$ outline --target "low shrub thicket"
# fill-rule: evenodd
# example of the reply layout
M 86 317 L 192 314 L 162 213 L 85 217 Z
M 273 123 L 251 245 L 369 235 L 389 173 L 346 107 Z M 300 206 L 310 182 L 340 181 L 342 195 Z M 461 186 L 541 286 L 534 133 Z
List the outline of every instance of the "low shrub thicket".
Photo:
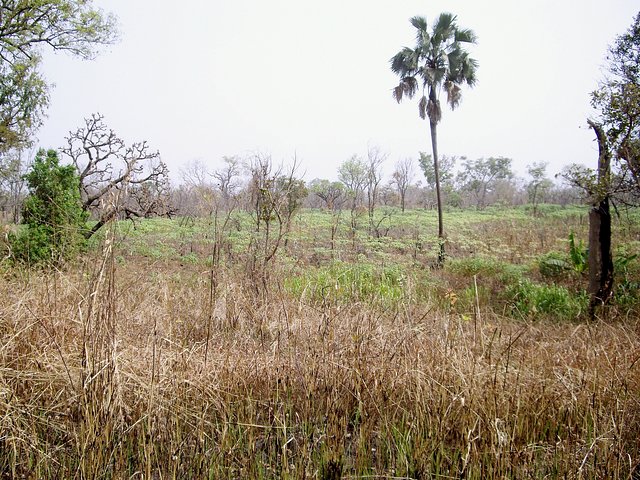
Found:
M 73 165 L 61 167 L 56 150 L 41 150 L 37 153 L 30 171 L 25 177 L 30 192 L 24 203 L 22 215 L 25 226 L 19 233 L 10 239 L 12 258 L 15 262 L 30 265 L 59 265 L 68 260 L 74 258 L 84 247 L 87 215 L 82 209 L 79 190 L 79 180 Z
M 308 299 L 314 302 L 328 301 L 334 303 L 361 302 L 382 303 L 388 305 L 396 304 L 404 298 L 407 292 L 408 273 L 400 266 L 378 267 L 366 263 L 352 264 L 341 262 L 334 262 L 325 267 L 310 268 L 300 275 L 294 275 L 284 279 L 284 284 L 287 290 L 298 297 Z

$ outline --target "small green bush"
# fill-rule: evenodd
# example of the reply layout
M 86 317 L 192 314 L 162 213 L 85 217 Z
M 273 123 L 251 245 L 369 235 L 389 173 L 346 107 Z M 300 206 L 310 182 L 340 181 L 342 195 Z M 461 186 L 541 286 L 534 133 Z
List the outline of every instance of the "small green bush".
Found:
M 572 264 L 575 271 L 581 274 L 586 272 L 588 268 L 588 254 L 587 247 L 583 244 L 582 240 L 576 243 L 575 236 L 572 231 L 569 236 L 569 258 Z
M 543 278 L 550 279 L 554 279 L 566 276 L 569 272 L 573 270 L 572 266 L 566 259 L 566 255 L 558 252 L 549 252 L 541 257 L 538 261 L 538 269 Z
M 616 305 L 629 311 L 640 308 L 640 266 L 638 260 L 638 255 L 629 253 L 625 248 L 619 249 L 614 258 L 614 274 L 615 278 L 614 287 L 614 301 Z
M 588 251 L 582 240 L 577 241 L 574 233 L 570 232 L 568 239 L 568 250 L 566 253 L 554 252 L 550 252 L 542 256 L 538 262 L 538 266 L 541 276 L 547 279 L 556 279 L 569 276 L 573 271 L 579 275 L 586 273 L 588 266 Z
M 31 265 L 59 264 L 71 258 L 84 248 L 87 215 L 82 209 L 79 190 L 79 179 L 73 166 L 60 166 L 57 151 L 40 149 L 37 154 L 30 171 L 25 177 L 30 192 L 25 201 L 22 214 L 26 228 L 12 239 L 12 254 L 16 262 Z
M 524 279 L 507 288 L 505 294 L 510 305 L 512 314 L 517 317 L 534 318 L 542 316 L 557 319 L 576 319 L 587 308 L 588 300 L 586 293 L 572 294 L 566 287 L 555 285 L 543 285 L 535 283 L 529 280 Z
M 327 300 L 340 301 L 379 301 L 386 304 L 393 304 L 404 298 L 407 278 L 402 268 L 396 266 L 390 267 L 377 267 L 368 263 L 358 264 L 335 262 L 333 264 L 308 271 L 301 275 L 290 277 L 285 281 L 285 287 L 296 296 L 308 295 L 315 301 Z
M 453 260 L 447 264 L 447 270 L 454 274 L 459 275 L 463 277 L 470 278 L 476 275 L 490 279 L 493 278 L 504 284 L 510 284 L 518 281 L 522 276 L 524 267 L 497 260 L 492 258 L 482 257 L 468 258 Z

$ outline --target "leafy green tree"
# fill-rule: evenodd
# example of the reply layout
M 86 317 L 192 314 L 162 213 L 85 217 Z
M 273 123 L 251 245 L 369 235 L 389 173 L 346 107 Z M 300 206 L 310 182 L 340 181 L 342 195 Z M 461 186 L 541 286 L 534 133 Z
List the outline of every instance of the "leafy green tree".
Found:
M 590 119 L 590 124 L 598 137 L 597 127 L 603 128 L 602 134 L 606 135 L 606 140 L 613 159 L 618 163 L 617 167 L 622 170 L 622 174 L 629 173 L 628 177 L 636 191 L 640 193 L 640 13 L 638 13 L 628 31 L 618 37 L 610 48 L 607 58 L 608 76 L 599 89 L 592 93 L 592 106 L 599 112 L 598 119 Z
M 4 154 L 10 149 L 20 149 L 27 145 L 32 134 L 41 124 L 45 109 L 48 104 L 49 97 L 46 83 L 37 70 L 39 58 L 35 55 L 33 58 L 11 64 L 0 60 L 0 154 Z
M 57 51 L 65 51 L 82 58 L 89 59 L 95 56 L 99 47 L 114 42 L 117 32 L 115 18 L 94 7 L 92 0 L 0 0 L 0 152 L 27 144 L 33 132 L 41 123 L 48 101 L 48 87 L 39 70 L 41 48 L 45 46 Z
M 593 130 L 599 147 L 597 170 L 574 165 L 564 171 L 562 175 L 570 184 L 585 190 L 592 207 L 589 214 L 589 277 L 590 313 L 593 318 L 598 307 L 611 301 L 614 287 L 614 265 L 612 257 L 612 232 L 611 201 L 615 199 L 625 201 L 632 195 L 640 195 L 640 12 L 628 31 L 616 38 L 607 55 L 607 76 L 598 89 L 592 93 L 591 103 L 596 111 L 596 115 L 586 121 Z
M 333 182 L 326 179 L 314 179 L 309 186 L 310 191 L 323 201 L 327 209 L 332 212 L 335 210 L 340 209 L 346 200 L 345 187 L 343 183 L 339 182 Z
M 15 240 L 12 250 L 16 260 L 27 264 L 59 264 L 77 254 L 84 244 L 84 232 L 86 228 L 87 214 L 83 211 L 78 187 L 79 179 L 73 165 L 63 166 L 59 164 L 58 153 L 54 150 L 46 150 L 40 149 L 37 154 L 30 171 L 25 176 L 30 194 L 25 201 L 23 209 L 23 222 L 27 227 Z
M 368 177 L 368 168 L 366 163 L 357 155 L 353 155 L 353 156 L 341 164 L 338 171 L 338 178 L 344 185 L 351 200 L 351 208 L 353 212 L 357 207 L 367 183 Z
M 460 206 L 461 202 L 460 195 L 455 191 L 454 180 L 455 176 L 454 171 L 458 158 L 454 156 L 441 155 L 438 160 L 439 172 L 440 195 L 443 202 L 451 206 Z M 430 207 L 437 204 L 437 198 L 433 195 L 436 191 L 436 179 L 433 159 L 432 155 L 424 152 L 419 152 L 418 162 L 426 181 L 427 189 L 425 199 Z M 460 158 L 464 160 L 465 156 Z
M 491 158 L 472 160 L 468 159 L 462 162 L 462 169 L 458 175 L 457 180 L 461 184 L 462 188 L 471 192 L 475 198 L 477 208 L 481 209 L 485 207 L 487 203 L 487 194 L 494 189 L 497 181 L 513 178 L 513 174 L 511 167 L 512 160 L 505 157 L 489 157 Z
M 534 216 L 538 216 L 538 206 L 546 193 L 553 185 L 550 179 L 546 178 L 546 169 L 548 164 L 545 162 L 535 162 L 527 167 L 527 171 L 531 179 L 527 185 L 527 192 L 529 197 L 529 201 L 532 203 Z
M 441 119 L 442 113 L 439 96 L 443 89 L 447 95 L 447 101 L 453 110 L 461 101 L 461 86 L 465 84 L 473 86 L 476 82 L 477 61 L 471 58 L 463 45 L 476 43 L 476 36 L 472 30 L 459 28 L 456 22 L 456 17 L 450 13 L 442 13 L 436 20 L 430 32 L 426 18 L 417 16 L 409 20 L 416 30 L 416 48 L 405 47 L 391 59 L 391 70 L 401 78 L 399 84 L 393 91 L 394 98 L 399 102 L 405 97 L 412 98 L 420 91 L 419 114 L 422 119 L 429 118 L 435 177 L 438 217 L 438 234 L 441 244 L 438 259 L 440 265 L 444 260 L 444 234 L 438 158 L 437 126 Z
M 404 160 L 398 161 L 392 174 L 391 184 L 396 187 L 400 200 L 401 211 L 404 213 L 406 204 L 406 194 L 413 181 L 414 173 L 414 161 L 410 158 L 405 158 Z
M 457 157 L 443 155 L 438 159 L 439 171 L 439 182 L 441 189 L 447 185 L 451 186 L 453 183 L 455 166 L 457 161 Z M 419 152 L 419 157 L 418 162 L 426 180 L 427 186 L 432 189 L 436 189 L 436 178 L 433 159 L 432 155 L 424 152 Z M 465 157 L 461 157 L 462 161 L 466 159 Z
M 583 184 L 590 195 L 591 203 L 589 237 L 589 274 L 590 312 L 593 318 L 597 307 L 610 302 L 614 285 L 614 266 L 612 258 L 612 233 L 610 205 L 611 199 L 622 191 L 629 189 L 637 195 L 640 191 L 640 13 L 638 13 L 628 31 L 616 38 L 607 55 L 608 76 L 599 89 L 592 93 L 592 106 L 599 112 L 598 119 L 589 118 L 588 123 L 595 133 L 599 148 L 597 173 L 589 172 L 583 177 L 574 175 L 574 183 Z M 631 180 L 620 183 L 619 178 Z M 618 172 L 617 176 L 613 174 L 614 167 Z

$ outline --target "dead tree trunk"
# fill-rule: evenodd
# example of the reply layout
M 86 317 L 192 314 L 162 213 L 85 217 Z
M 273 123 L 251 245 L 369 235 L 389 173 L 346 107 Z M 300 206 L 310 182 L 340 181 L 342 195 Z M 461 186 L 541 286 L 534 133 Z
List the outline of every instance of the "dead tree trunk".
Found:
M 589 274 L 590 316 L 595 317 L 597 307 L 604 305 L 610 300 L 613 290 L 613 264 L 611 244 L 611 224 L 610 201 L 610 176 L 611 156 L 606 135 L 601 125 L 588 119 L 588 123 L 595 133 L 597 138 L 599 150 L 597 185 L 593 204 L 589 214 L 589 252 L 588 256 Z

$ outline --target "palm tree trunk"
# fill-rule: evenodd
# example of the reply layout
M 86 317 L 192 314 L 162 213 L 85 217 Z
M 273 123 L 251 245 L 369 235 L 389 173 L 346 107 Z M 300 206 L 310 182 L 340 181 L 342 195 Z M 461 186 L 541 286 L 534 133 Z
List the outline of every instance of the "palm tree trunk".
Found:
M 442 205 L 440 185 L 438 156 L 437 141 L 437 123 L 431 119 L 430 124 L 431 141 L 434 165 L 434 171 L 436 190 L 436 194 L 438 218 L 438 230 L 439 250 L 437 260 L 437 266 L 440 267 L 443 265 L 445 257 L 445 248 L 444 235 L 443 220 Z

